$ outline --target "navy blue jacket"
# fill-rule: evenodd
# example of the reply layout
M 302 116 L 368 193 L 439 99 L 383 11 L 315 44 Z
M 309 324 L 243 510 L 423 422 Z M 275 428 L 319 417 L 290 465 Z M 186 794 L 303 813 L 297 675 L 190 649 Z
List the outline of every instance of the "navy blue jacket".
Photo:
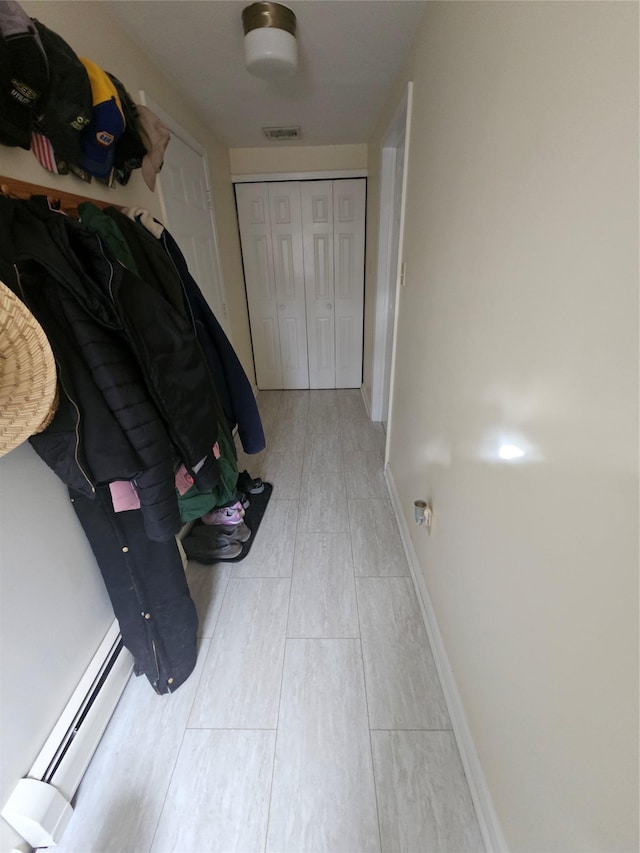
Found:
M 193 316 L 197 336 L 214 379 L 225 415 L 231 428 L 238 427 L 238 434 L 245 453 L 254 454 L 261 452 L 266 446 L 265 436 L 253 389 L 232 346 L 197 284 L 190 274 L 183 256 L 171 235 L 165 229 L 161 239 L 179 271 Z
M 181 281 L 188 306 L 190 310 L 198 339 L 213 378 L 224 413 L 231 429 L 238 427 L 238 434 L 245 453 L 256 454 L 262 451 L 266 445 L 264 432 L 253 389 L 234 349 L 189 270 L 185 258 L 172 235 L 165 227 L 159 240 L 174 266 Z M 124 215 L 120 214 L 115 221 L 122 226 Z
M 44 200 L 25 202 L 0 197 L 0 256 L 17 270 L 16 289 L 40 322 L 50 340 L 57 361 L 61 393 L 60 410 L 49 427 L 31 441 L 38 452 L 67 485 L 90 496 L 98 484 L 118 479 L 136 479 L 148 535 L 155 540 L 171 539 L 180 525 L 173 473 L 176 458 L 191 469 L 206 456 L 207 462 L 194 478 L 199 489 L 210 489 L 219 481 L 219 465 L 212 452 L 222 418 L 211 376 L 186 311 L 179 312 L 158 290 L 113 260 L 99 236 L 74 220 L 49 210 Z

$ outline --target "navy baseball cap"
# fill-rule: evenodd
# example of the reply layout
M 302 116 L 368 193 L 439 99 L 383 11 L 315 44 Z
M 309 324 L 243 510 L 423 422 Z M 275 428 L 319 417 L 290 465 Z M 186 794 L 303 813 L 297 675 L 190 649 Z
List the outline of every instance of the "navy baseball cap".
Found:
M 103 179 L 109 177 L 114 163 L 116 144 L 125 129 L 125 121 L 117 89 L 106 73 L 94 62 L 84 57 L 79 57 L 86 70 L 91 84 L 93 102 L 91 123 L 81 132 L 80 155 L 77 164 L 91 175 Z
M 133 170 L 139 169 L 142 165 L 143 160 L 146 155 L 146 149 L 138 131 L 138 116 L 137 109 L 131 96 L 119 79 L 109 72 L 107 73 L 118 93 L 125 121 L 125 128 L 115 147 L 114 167 L 115 179 L 122 185 L 126 185 Z

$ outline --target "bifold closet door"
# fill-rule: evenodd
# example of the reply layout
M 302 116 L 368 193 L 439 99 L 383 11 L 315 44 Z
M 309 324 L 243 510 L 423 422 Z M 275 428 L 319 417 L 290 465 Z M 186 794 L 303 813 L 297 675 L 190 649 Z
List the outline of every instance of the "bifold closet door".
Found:
M 329 388 L 359 388 L 361 384 L 363 332 L 365 206 L 365 179 L 248 183 L 235 186 L 257 381 L 260 389 Z
M 364 269 L 366 186 L 365 179 L 333 180 L 334 287 L 335 317 L 335 388 L 360 388 L 362 379 L 364 285 Z
M 292 389 L 309 387 L 307 349 L 299 185 L 296 181 L 276 184 L 254 183 L 236 185 L 236 194 L 257 384 L 260 389 Z
M 273 252 L 274 271 L 276 290 L 283 384 L 284 389 L 309 389 L 305 296 L 300 191 L 299 182 L 276 182 L 268 184 Z
M 336 388 L 334 284 L 333 182 L 325 180 L 302 182 L 301 189 L 307 328 L 310 388 Z

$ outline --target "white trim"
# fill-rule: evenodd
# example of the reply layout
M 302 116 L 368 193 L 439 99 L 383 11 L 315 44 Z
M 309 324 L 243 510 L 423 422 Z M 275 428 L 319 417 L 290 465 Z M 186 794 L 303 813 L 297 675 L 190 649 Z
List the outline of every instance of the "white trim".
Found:
M 367 392 L 366 388 L 364 384 L 362 384 L 360 390 L 361 390 L 361 394 L 367 415 L 371 421 L 373 419 L 371 416 L 371 404 Z
M 403 264 L 405 211 L 406 204 L 410 150 L 410 141 L 412 117 L 413 89 L 413 82 L 409 81 L 407 85 L 406 99 L 406 109 L 405 142 L 401 210 L 401 218 L 399 226 L 398 257 L 398 272 Z M 391 440 L 393 425 L 393 406 L 395 379 L 398 325 L 399 319 L 400 286 L 395 287 L 395 300 L 394 323 L 392 339 L 392 345 L 390 379 L 389 396 L 386 430 L 385 455 L 385 466 L 389 461 Z
M 387 438 L 391 433 L 391 415 L 399 296 L 398 275 L 402 260 L 411 122 L 413 83 L 409 81 L 404 95 L 398 105 L 381 143 L 381 174 L 379 228 L 374 346 L 372 373 L 371 404 L 372 420 L 379 420 L 383 418 L 384 387 L 387 361 L 391 358 L 391 376 L 387 417 Z M 399 225 L 397 266 L 395 270 L 390 270 L 392 233 L 391 224 L 395 176 L 396 150 L 404 130 L 404 162 L 401 193 L 401 213 Z M 391 348 L 391 354 L 387 350 L 387 328 L 391 299 L 395 299 L 395 314 Z M 388 458 L 388 437 L 385 452 L 385 462 Z M 381 239 L 381 235 L 387 235 L 387 239 Z
M 269 173 L 260 174 L 232 175 L 231 178 L 233 183 L 263 182 L 276 181 L 319 180 L 331 179 L 356 178 L 368 177 L 368 173 L 366 169 L 356 169 L 352 170 L 335 170 L 311 172 Z
M 209 208 L 214 251 L 213 255 L 214 273 L 217 277 L 219 284 L 224 313 L 224 317 L 217 317 L 233 346 L 228 311 L 228 303 L 221 261 L 217 225 L 213 201 L 212 184 L 209 169 L 207 152 L 204 146 L 187 131 L 149 95 L 143 90 L 139 90 L 140 103 L 149 107 L 175 136 L 179 137 L 186 145 L 195 151 L 202 157 L 209 200 Z M 163 189 L 162 172 L 157 175 L 156 184 L 164 222 L 168 220 Z
M 381 155 L 380 196 L 377 276 L 374 344 L 372 375 L 372 420 L 381 421 L 383 416 L 383 406 L 385 367 L 387 356 L 387 322 L 390 304 L 391 277 L 390 262 L 392 235 L 391 221 L 394 185 L 394 171 L 396 155 L 396 149 L 391 147 L 382 147 Z M 395 294 L 397 282 L 393 290 Z
M 507 853 L 507 846 L 472 737 L 436 616 L 402 509 L 401 503 L 390 466 L 385 464 L 385 479 L 421 611 L 450 718 L 452 727 L 487 853 Z

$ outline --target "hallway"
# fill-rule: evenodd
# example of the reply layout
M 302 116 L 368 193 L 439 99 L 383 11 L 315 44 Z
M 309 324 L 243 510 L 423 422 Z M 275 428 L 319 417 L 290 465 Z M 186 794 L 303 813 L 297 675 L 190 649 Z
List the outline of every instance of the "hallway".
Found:
M 174 696 L 157 696 L 143 677 L 131 679 L 80 788 L 72 820 L 58 849 L 64 853 L 98 851 L 118 853 L 191 853 L 280 851 L 329 853 L 475 851 L 484 849 L 383 476 L 384 434 L 380 425 L 368 420 L 359 390 L 261 392 L 258 399 L 268 446 L 259 456 L 239 456 L 239 468 L 274 484 L 273 495 L 251 551 L 242 562 L 204 566 L 190 562 L 187 575 L 200 620 L 201 646 L 196 670 Z

